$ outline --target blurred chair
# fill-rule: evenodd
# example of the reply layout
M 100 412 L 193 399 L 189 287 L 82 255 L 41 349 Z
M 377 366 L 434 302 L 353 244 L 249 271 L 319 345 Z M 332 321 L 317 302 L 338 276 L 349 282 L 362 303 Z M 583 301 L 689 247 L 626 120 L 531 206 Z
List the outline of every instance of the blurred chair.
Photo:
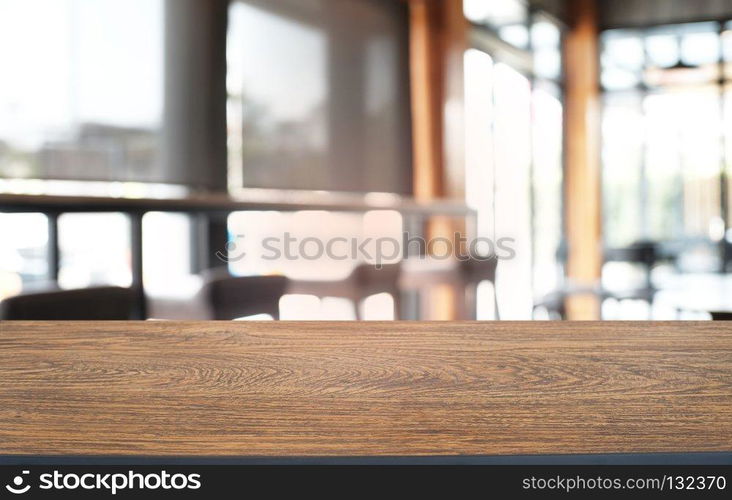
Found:
M 238 318 L 260 314 L 268 314 L 274 319 L 279 319 L 279 300 L 286 293 L 289 281 L 286 277 L 274 275 L 256 276 L 232 276 L 225 268 L 204 272 L 204 280 L 201 288 L 194 299 L 202 304 L 208 312 L 208 319 L 219 320 L 232 320 Z
M 359 306 L 364 299 L 372 295 L 386 292 L 392 296 L 394 303 L 394 319 L 400 319 L 400 297 L 399 286 L 400 264 L 384 264 L 379 267 L 364 263 L 356 266 L 347 277 L 337 280 L 292 280 L 288 293 L 312 295 L 322 298 L 327 297 L 345 298 L 352 301 L 357 320 L 362 318 Z
M 419 291 L 439 285 L 448 285 L 454 288 L 456 292 L 458 301 L 457 319 L 475 320 L 477 316 L 477 287 L 482 282 L 487 281 L 492 284 L 495 292 L 498 258 L 467 259 L 469 260 L 443 259 L 420 257 L 418 258 L 410 258 L 404 261 L 400 284 L 401 289 L 406 290 Z M 499 319 L 497 293 L 493 293 L 495 319 Z
M 127 320 L 134 319 L 136 295 L 135 291 L 128 288 L 114 287 L 92 287 L 83 289 L 46 291 L 23 294 L 7 298 L 0 302 L 0 320 Z
M 545 295 L 538 301 L 533 304 L 533 316 L 535 320 L 537 317 L 537 312 L 543 310 L 546 312 L 549 320 L 563 320 L 567 318 L 566 301 L 568 297 L 568 294 L 561 290 L 556 290 Z
M 645 240 L 639 240 L 626 247 L 614 248 L 607 248 L 604 252 L 604 262 L 623 262 L 641 266 L 644 274 L 644 282 L 642 286 L 628 290 L 607 292 L 603 290 L 599 293 L 602 299 L 611 298 L 619 302 L 628 301 L 641 301 L 648 304 L 648 319 L 652 319 L 652 308 L 657 291 L 652 279 L 652 273 L 655 266 L 660 262 L 673 260 L 674 256 L 666 250 L 660 242 Z
M 500 316 L 498 302 L 498 296 L 496 284 L 496 278 L 498 261 L 497 257 L 488 259 L 470 259 L 465 261 L 461 261 L 459 267 L 461 284 L 465 294 L 465 308 L 462 319 L 475 320 L 478 314 L 477 291 L 478 285 L 483 282 L 490 282 L 493 287 L 493 297 L 494 319 L 499 320 Z
M 633 290 L 617 293 L 619 300 L 641 300 L 651 304 L 655 295 L 656 290 L 652 280 L 652 270 L 657 263 L 668 258 L 662 251 L 660 243 L 655 241 L 639 240 L 626 247 L 614 248 L 607 248 L 604 252 L 604 262 L 622 262 L 639 265 L 643 268 L 644 276 L 644 283 L 643 287 Z
M 605 249 L 604 254 L 605 261 L 625 262 L 638 264 L 642 266 L 646 272 L 647 285 L 651 287 L 650 278 L 650 272 L 652 267 L 663 258 L 659 242 L 644 240 L 639 240 L 625 247 L 611 248 Z
M 567 315 L 566 302 L 570 297 L 590 296 L 594 297 L 599 301 L 600 305 L 607 299 L 623 300 L 628 300 L 630 296 L 622 295 L 617 295 L 610 291 L 603 289 L 600 285 L 593 286 L 577 285 L 569 282 L 560 288 L 547 294 L 540 300 L 534 303 L 533 309 L 535 318 L 538 310 L 544 309 L 551 320 L 567 320 Z

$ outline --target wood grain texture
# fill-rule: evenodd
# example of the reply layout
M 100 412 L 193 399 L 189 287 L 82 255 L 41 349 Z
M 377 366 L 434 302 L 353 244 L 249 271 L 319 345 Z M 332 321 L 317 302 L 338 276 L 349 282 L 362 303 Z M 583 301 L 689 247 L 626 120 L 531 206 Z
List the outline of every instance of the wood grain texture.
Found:
M 732 324 L 711 322 L 629 323 L 501 322 L 430 323 L 410 322 L 98 322 L 78 323 L 0 322 L 0 454 L 243 456 L 427 455 L 732 451 Z

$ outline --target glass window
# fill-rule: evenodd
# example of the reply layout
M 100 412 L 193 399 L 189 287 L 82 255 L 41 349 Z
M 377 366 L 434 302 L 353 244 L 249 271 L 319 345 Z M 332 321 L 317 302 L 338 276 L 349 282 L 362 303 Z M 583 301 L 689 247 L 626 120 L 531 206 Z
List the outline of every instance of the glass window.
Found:
M 339 280 L 347 277 L 357 264 L 376 263 L 376 241 L 380 238 L 390 238 L 402 244 L 403 218 L 397 211 L 379 210 L 360 214 L 318 211 L 280 212 L 238 212 L 231 215 L 228 221 L 231 242 L 229 246 L 229 268 L 234 275 L 271 274 L 282 274 L 294 280 Z M 303 320 L 320 319 L 355 319 L 353 304 L 349 299 L 327 297 L 323 298 L 301 294 L 287 294 L 280 302 L 281 319 Z M 364 319 L 393 319 L 393 299 L 387 294 L 368 298 L 361 305 Z M 401 254 L 395 255 L 390 244 L 382 248 L 383 264 L 401 261 Z
M 467 19 L 473 22 L 480 23 L 485 23 L 494 26 L 502 26 L 525 23 L 528 17 L 528 9 L 526 4 L 521 0 L 464 0 L 464 13 Z
M 604 223 L 605 243 L 612 247 L 627 245 L 643 236 L 646 217 L 645 211 L 646 204 L 642 201 L 646 196 L 647 185 L 642 174 L 645 126 L 642 108 L 642 94 L 634 92 L 607 93 L 604 100 L 604 111 L 602 121 L 602 155 L 603 165 Z
M 496 287 L 501 317 L 511 319 L 532 319 L 534 301 L 559 287 L 563 278 L 563 268 L 560 250 L 562 243 L 563 111 L 561 81 L 561 26 L 541 10 L 533 13 L 529 19 L 523 2 L 476 1 L 464 1 L 465 16 L 472 22 L 488 26 L 503 38 L 500 23 L 520 23 L 529 29 L 530 39 L 523 54 L 534 63 L 521 65 L 521 72 L 511 64 L 521 64 L 500 51 L 467 50 L 464 57 L 466 126 L 466 201 L 477 213 L 477 236 L 494 239 L 511 237 L 516 253 L 516 258 L 500 261 Z M 478 318 L 493 318 L 495 289 L 487 283 L 481 283 L 476 292 Z
M 493 208 L 494 199 L 493 186 L 494 182 L 493 123 L 494 114 L 492 89 L 494 76 L 494 67 L 493 60 L 487 53 L 471 48 L 465 55 L 466 150 L 466 200 L 469 206 L 477 211 L 477 229 L 479 237 L 495 238 L 494 220 L 495 214 Z
M 660 240 L 684 237 L 707 236 L 711 227 L 720 216 L 719 183 L 720 156 L 719 127 L 720 108 L 716 88 L 698 90 L 654 92 L 644 97 L 640 94 L 606 95 L 603 122 L 603 150 L 606 241 L 611 246 L 626 245 L 640 239 Z
M 163 0 L 0 0 L 0 122 L 0 177 L 167 182 L 159 166 L 163 81 Z
M 48 224 L 47 217 L 42 214 L 33 213 L 29 214 L 0 214 L 0 234 L 13 236 L 0 238 L 0 299 L 19 293 L 25 288 L 32 287 L 34 283 L 41 282 L 48 279 L 48 249 L 47 245 L 48 237 Z
M 559 79 L 561 72 L 561 33 L 558 26 L 547 19 L 537 17 L 536 21 L 532 24 L 531 35 L 535 75 L 541 78 L 552 79 Z
M 495 189 L 496 233 L 499 238 L 514 238 L 516 258 L 502 261 L 496 284 L 499 291 L 498 299 L 502 319 L 530 319 L 533 301 L 532 276 L 531 186 L 530 182 L 531 154 L 531 89 L 527 78 L 506 64 L 498 63 L 495 67 L 495 176 Z
M 471 22 L 487 26 L 494 30 L 503 40 L 520 48 L 528 48 L 529 40 L 529 34 L 528 25 L 529 13 L 527 4 L 521 0 L 464 0 L 463 5 L 465 17 Z
M 299 2 L 296 9 L 286 0 L 265 2 L 236 1 L 232 3 L 229 19 L 228 62 L 230 173 L 233 188 L 245 187 L 369 192 L 376 191 L 411 193 L 411 140 L 409 128 L 408 69 L 408 14 L 406 5 L 401 2 L 364 2 L 353 0 Z
M 58 283 L 63 288 L 80 288 L 96 285 L 130 286 L 132 279 L 131 275 L 130 232 L 129 220 L 126 215 L 119 213 L 93 213 L 89 214 L 62 214 L 59 218 L 59 241 L 61 260 Z
M 470 50 L 465 54 L 466 70 L 466 103 L 469 110 L 467 125 L 467 158 L 466 193 L 468 203 L 478 211 L 478 236 L 492 238 L 512 238 L 517 257 L 501 262 L 497 285 L 501 292 L 499 299 L 502 318 L 530 319 L 532 298 L 531 221 L 532 192 L 530 183 L 531 147 L 531 92 L 528 78 L 503 63 L 494 64 L 489 55 L 476 50 Z
M 561 91 L 556 84 L 548 82 L 539 82 L 532 91 L 533 114 L 532 132 L 533 164 L 532 169 L 533 209 L 533 271 L 534 295 L 539 298 L 555 290 L 561 285 L 562 271 L 558 254 L 561 245 L 562 225 L 562 187 L 563 169 L 562 154 L 563 106 L 561 100 Z
M 644 64 L 644 51 L 642 38 L 638 36 L 621 31 L 619 32 L 606 32 L 605 39 L 603 56 L 604 60 L 621 67 L 631 70 L 638 70 L 642 68 Z
M 500 38 L 517 47 L 524 48 L 528 46 L 530 34 L 525 25 L 521 24 L 514 24 L 512 25 L 505 26 L 498 28 L 498 34 Z
M 730 21 L 725 24 L 724 29 L 722 35 L 722 51 L 725 70 L 725 77 L 728 78 L 732 77 L 732 21 Z
M 149 212 L 143 216 L 143 240 L 144 278 L 146 291 L 150 294 L 170 295 L 175 293 L 177 288 L 183 283 L 187 282 L 192 270 L 192 232 L 190 216 L 184 214 L 159 212 Z
M 732 220 L 732 83 L 726 83 L 724 93 L 723 140 L 725 148 L 724 151 L 724 163 L 723 167 L 726 173 L 727 191 L 727 204 L 728 212 L 726 215 L 728 221 Z M 726 236 L 728 241 L 732 242 L 732 231 L 728 231 Z
M 602 134 L 603 148 L 604 239 L 608 246 L 625 246 L 640 240 L 659 241 L 681 250 L 676 261 L 679 266 L 690 267 L 683 263 L 691 260 L 700 261 L 698 256 L 687 259 L 685 254 L 698 247 L 715 248 L 729 225 L 730 215 L 723 213 L 722 200 L 723 165 L 729 165 L 729 148 L 725 151 L 723 138 L 729 135 L 729 110 L 724 107 L 722 82 L 718 80 L 720 64 L 727 55 L 727 32 L 720 36 L 718 23 L 691 23 L 655 27 L 642 30 L 616 30 L 603 33 L 603 73 L 611 66 L 632 71 L 633 78 L 620 83 L 604 73 L 602 81 L 605 90 Z M 643 75 L 643 85 L 628 91 L 629 81 Z M 719 268 L 707 255 L 704 266 L 694 265 L 698 269 Z M 644 55 L 637 46 L 638 40 L 643 41 Z
M 340 254 L 347 249 L 336 246 L 336 258 L 330 258 L 313 240 L 325 242 L 334 237 L 341 237 L 349 239 L 360 238 L 362 234 L 362 216 L 358 214 L 327 212 L 323 211 L 301 211 L 292 213 L 280 212 L 237 212 L 229 216 L 228 226 L 231 237 L 236 246 L 235 254 L 228 264 L 233 274 L 239 275 L 262 274 L 284 274 L 294 279 L 340 279 L 346 277 L 356 263 L 358 256 L 353 257 L 349 251 L 346 255 L 350 258 L 342 259 Z M 246 258 L 236 258 L 240 255 L 246 255 Z
M 601 82 L 604 87 L 610 89 L 627 89 L 637 86 L 641 81 L 641 73 L 644 62 L 644 51 L 642 38 L 621 31 L 608 31 L 603 38 L 603 51 L 601 57 Z
M 714 64 L 718 63 L 720 52 L 720 45 L 718 33 L 715 30 L 710 32 L 690 33 L 682 36 L 681 43 L 681 58 L 684 63 L 691 65 Z
M 644 104 L 648 133 L 645 158 L 649 189 L 649 224 L 647 237 L 658 240 L 683 237 L 708 236 L 710 228 L 720 216 L 719 177 L 721 158 L 719 131 L 721 113 L 718 90 L 712 86 L 704 89 L 683 91 L 666 91 L 647 95 Z
M 649 66 L 653 66 L 665 68 L 670 67 L 678 63 L 680 58 L 679 49 L 679 44 L 677 38 L 671 35 L 652 35 L 645 38 L 645 47 Z

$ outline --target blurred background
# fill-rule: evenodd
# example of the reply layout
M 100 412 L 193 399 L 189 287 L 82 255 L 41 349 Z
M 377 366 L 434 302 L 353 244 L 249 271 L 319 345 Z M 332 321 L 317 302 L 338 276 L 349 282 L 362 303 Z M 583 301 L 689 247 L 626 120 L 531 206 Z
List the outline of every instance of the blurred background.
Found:
M 0 0 L 0 319 L 239 319 L 730 319 L 732 313 L 732 237 L 728 170 L 732 167 L 732 3 L 720 0 L 15 0 Z M 368 258 L 266 259 L 256 245 L 289 232 L 301 240 L 402 238 L 404 233 L 461 244 L 458 240 L 510 238 L 514 252 L 510 258 L 483 247 L 484 260 L 447 258 L 436 245 L 415 246 L 381 267 Z

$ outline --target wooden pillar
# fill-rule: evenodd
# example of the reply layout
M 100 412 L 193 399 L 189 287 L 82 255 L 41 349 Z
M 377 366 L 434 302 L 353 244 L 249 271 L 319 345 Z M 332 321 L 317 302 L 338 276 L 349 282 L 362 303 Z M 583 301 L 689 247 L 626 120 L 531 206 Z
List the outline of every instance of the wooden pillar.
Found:
M 463 61 L 464 53 L 467 48 L 468 26 L 463 13 L 462 0 L 410 0 L 410 62 L 413 130 L 414 194 L 417 199 L 426 200 L 446 197 L 460 199 L 464 198 L 464 127 L 463 96 L 464 82 Z
M 410 62 L 413 147 L 414 196 L 419 200 L 427 201 L 443 198 L 464 200 L 464 162 L 463 61 L 464 53 L 467 48 L 467 22 L 464 17 L 462 0 L 409 0 L 410 10 Z M 451 286 L 440 286 L 432 289 L 423 310 L 430 313 L 429 319 L 451 320 L 456 319 L 459 311 L 463 310 L 464 297 Z M 451 238 L 456 233 L 464 230 L 464 221 L 447 218 L 432 218 L 426 226 L 426 236 Z
M 429 200 L 443 196 L 443 143 L 442 104 L 444 88 L 442 57 L 442 22 L 439 2 L 434 0 L 410 0 L 410 63 L 413 146 L 414 197 L 421 200 Z
M 599 56 L 596 0 L 569 0 L 570 26 L 565 38 L 564 51 L 565 75 L 565 215 L 568 252 L 567 275 L 572 283 L 581 286 L 592 286 L 598 284 L 601 275 L 602 259 L 601 206 L 602 202 L 599 145 L 600 112 L 599 105 Z M 567 302 L 568 319 L 584 320 L 599 319 L 599 302 L 596 297 L 588 295 L 572 297 Z

